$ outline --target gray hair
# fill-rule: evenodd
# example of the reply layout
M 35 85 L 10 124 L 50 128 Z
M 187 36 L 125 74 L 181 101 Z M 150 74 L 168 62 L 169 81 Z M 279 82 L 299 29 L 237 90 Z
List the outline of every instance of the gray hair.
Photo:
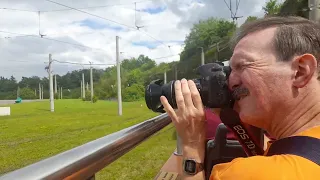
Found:
M 317 23 L 301 17 L 290 16 L 284 17 L 267 17 L 243 24 L 239 29 L 232 40 L 232 50 L 240 40 L 244 37 L 251 33 L 261 30 L 273 27 L 277 28 L 274 38 L 273 45 L 275 51 L 280 61 L 287 61 L 291 60 L 293 56 L 308 53 L 312 54 L 317 60 L 318 68 L 320 63 L 320 25 Z

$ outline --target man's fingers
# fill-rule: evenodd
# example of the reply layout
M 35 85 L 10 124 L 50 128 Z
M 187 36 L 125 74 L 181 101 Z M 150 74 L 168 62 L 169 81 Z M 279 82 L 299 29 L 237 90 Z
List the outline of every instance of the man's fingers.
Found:
M 181 89 L 181 83 L 178 79 L 175 83 L 175 93 L 177 106 L 179 110 L 184 111 L 185 107 L 184 97 L 183 97 Z
M 161 96 L 160 99 L 161 102 L 164 107 L 164 109 L 168 114 L 171 118 L 174 123 L 177 123 L 178 119 L 176 114 L 174 110 L 171 106 L 166 98 L 167 97 Z
M 192 80 L 189 80 L 188 83 L 190 90 L 193 103 L 195 107 L 199 110 L 203 109 L 203 104 L 201 99 L 200 94 L 195 84 Z
M 186 107 L 194 107 L 192 99 L 191 94 L 188 83 L 186 79 L 182 79 L 181 82 L 182 92 L 184 99 L 184 100 Z

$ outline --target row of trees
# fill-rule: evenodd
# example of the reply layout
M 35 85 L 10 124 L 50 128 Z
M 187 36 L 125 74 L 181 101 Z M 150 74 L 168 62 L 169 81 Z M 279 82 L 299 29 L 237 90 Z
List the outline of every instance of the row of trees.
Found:
M 200 65 L 201 51 L 201 47 L 205 52 L 205 62 L 208 63 L 218 61 L 224 61 L 230 58 L 232 54 L 228 43 L 231 37 L 236 30 L 236 23 L 224 19 L 210 18 L 206 20 L 200 21 L 194 25 L 185 40 L 185 47 L 181 53 L 179 60 L 169 63 L 162 63 L 158 64 L 153 60 L 146 56 L 142 55 L 138 57 L 124 60 L 121 64 L 122 88 L 123 101 L 132 101 L 139 100 L 144 98 L 144 87 L 154 79 L 163 79 L 164 72 L 167 72 L 167 81 L 175 79 L 176 73 L 178 79 L 183 77 L 188 78 L 195 78 L 196 74 L 195 70 Z M 16 99 L 18 88 L 20 96 L 25 99 L 31 99 L 38 98 L 38 88 L 40 82 L 44 87 L 44 98 L 49 98 L 48 83 L 48 78 L 41 78 L 36 76 L 30 77 L 23 77 L 21 81 L 17 82 L 15 78 L 12 76 L 9 78 L 0 77 L 0 99 Z M 116 73 L 116 67 L 110 67 L 103 70 L 93 69 L 94 89 L 95 96 L 99 99 L 106 99 L 111 100 L 117 98 Z M 308 14 L 306 11 L 308 4 L 308 0 L 287 0 L 282 3 L 280 3 L 275 0 L 269 0 L 263 8 L 266 16 L 275 15 L 297 15 L 308 18 Z M 82 71 L 85 75 L 85 82 L 90 82 L 88 69 L 71 71 L 62 76 L 57 76 L 58 87 L 63 87 L 63 98 L 80 98 L 80 82 L 82 79 Z M 256 20 L 258 17 L 249 16 L 245 22 Z
M 43 94 L 44 98 L 49 98 L 49 79 L 46 77 L 41 78 L 37 76 L 28 77 L 24 77 L 18 82 L 15 77 L 11 76 L 10 78 L 0 77 L 0 99 L 13 99 L 17 98 L 17 95 L 25 99 L 35 99 L 39 97 L 38 92 L 39 94 L 39 82 L 43 86 L 44 90 Z M 85 75 L 85 83 L 90 81 L 90 69 L 85 69 L 83 70 L 78 70 L 70 72 L 62 76 L 58 75 L 56 76 L 59 87 L 63 87 L 63 94 L 65 98 L 78 98 L 80 95 L 80 79 L 82 79 L 82 71 Z M 106 71 L 98 69 L 93 69 L 93 78 L 98 81 L 102 75 Z

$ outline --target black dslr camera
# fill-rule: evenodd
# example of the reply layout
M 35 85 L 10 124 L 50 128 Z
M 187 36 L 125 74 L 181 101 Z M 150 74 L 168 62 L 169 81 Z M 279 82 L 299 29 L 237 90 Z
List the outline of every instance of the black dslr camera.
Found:
M 199 67 L 197 70 L 197 74 L 200 75 L 200 79 L 193 79 L 199 92 L 203 103 L 205 107 L 212 108 L 221 108 L 232 107 L 233 103 L 232 93 L 229 91 L 227 83 L 228 78 L 231 72 L 231 68 L 228 66 L 226 66 L 222 63 L 209 63 Z M 160 101 L 160 96 L 165 96 L 170 104 L 173 108 L 177 108 L 175 97 L 175 90 L 174 85 L 175 81 L 172 81 L 164 85 L 162 80 L 155 80 L 148 85 L 145 90 L 145 100 L 148 108 L 155 112 L 159 112 L 164 113 L 163 107 Z

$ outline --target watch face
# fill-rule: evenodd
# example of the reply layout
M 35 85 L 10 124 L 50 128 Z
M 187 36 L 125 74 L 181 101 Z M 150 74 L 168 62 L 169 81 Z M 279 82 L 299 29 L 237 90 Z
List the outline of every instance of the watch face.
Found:
M 196 172 L 196 162 L 192 160 L 186 160 L 185 163 L 185 167 L 184 168 L 186 172 L 192 174 Z

